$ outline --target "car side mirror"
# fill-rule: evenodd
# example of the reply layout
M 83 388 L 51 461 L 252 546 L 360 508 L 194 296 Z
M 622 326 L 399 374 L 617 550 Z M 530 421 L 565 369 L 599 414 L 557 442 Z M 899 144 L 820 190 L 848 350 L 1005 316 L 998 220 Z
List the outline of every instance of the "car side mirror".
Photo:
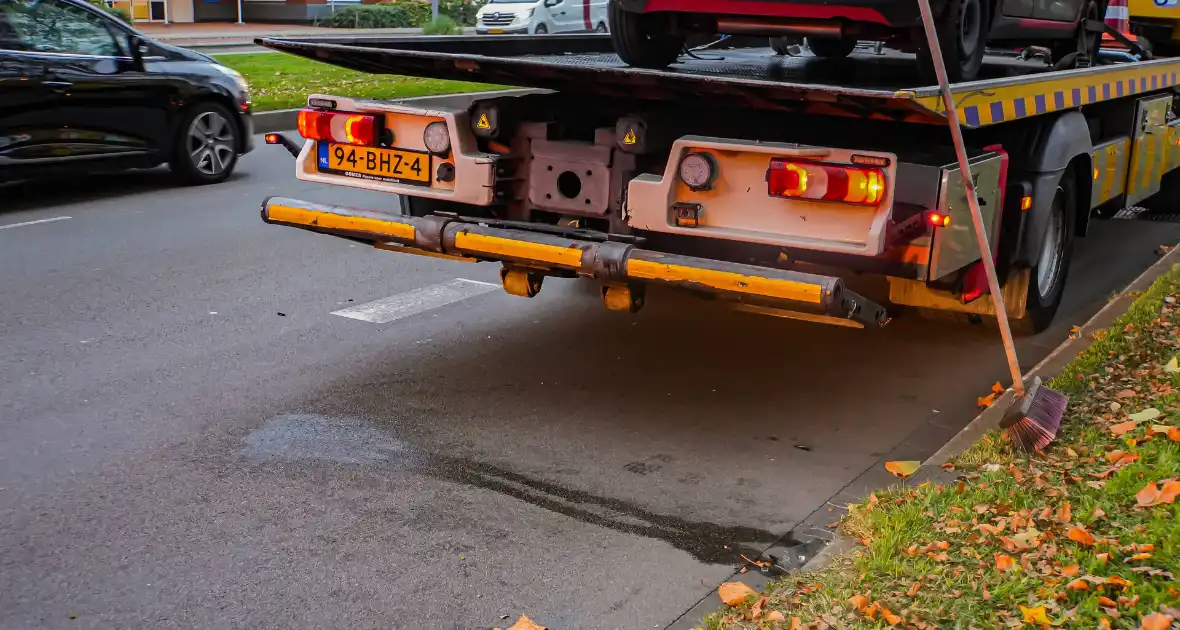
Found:
M 149 48 L 147 43 L 140 35 L 131 34 L 128 38 L 128 45 L 133 63 L 136 68 L 142 68 L 144 64 L 144 57 L 148 54 Z

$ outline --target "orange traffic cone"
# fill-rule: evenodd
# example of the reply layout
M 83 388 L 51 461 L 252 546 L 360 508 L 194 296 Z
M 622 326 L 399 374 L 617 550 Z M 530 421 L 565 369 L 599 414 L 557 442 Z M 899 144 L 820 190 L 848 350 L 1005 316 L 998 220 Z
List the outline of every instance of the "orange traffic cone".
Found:
M 1128 40 L 1137 44 L 1141 43 L 1136 35 L 1131 32 L 1129 8 L 1126 0 L 1109 0 L 1104 19 L 1106 25 L 1121 34 Z M 1125 50 L 1129 48 L 1125 42 L 1105 31 L 1102 35 L 1102 48 Z

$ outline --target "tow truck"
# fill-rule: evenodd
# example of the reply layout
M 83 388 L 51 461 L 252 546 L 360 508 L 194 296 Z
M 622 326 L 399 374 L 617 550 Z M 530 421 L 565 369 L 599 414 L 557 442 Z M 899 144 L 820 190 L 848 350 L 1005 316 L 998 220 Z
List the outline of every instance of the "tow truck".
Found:
M 470 81 L 515 88 L 456 104 L 452 98 L 387 102 L 314 93 L 299 114 L 300 142 L 273 134 L 267 142 L 285 144 L 295 157 L 297 179 L 391 193 L 390 208 L 359 209 L 274 197 L 262 203 L 263 221 L 371 244 L 382 250 L 471 262 L 499 262 L 503 288 L 512 295 L 534 297 L 546 278 L 578 278 L 598 283 L 606 308 L 636 313 L 653 285 L 674 287 L 765 314 L 858 327 L 881 327 L 898 311 L 946 313 L 975 321 L 995 317 L 970 210 L 938 87 L 920 85 L 913 56 L 881 50 L 836 60 L 743 47 L 690 51 L 666 70 L 628 68 L 613 54 L 608 35 L 566 36 L 257 39 L 265 47 L 360 71 Z M 1093 219 L 1112 216 L 1127 207 L 1180 210 L 1175 169 L 1180 166 L 1180 121 L 1175 117 L 1180 59 L 1134 60 L 1063 70 L 1010 55 L 988 56 L 979 80 L 950 86 L 963 127 L 973 184 L 1008 316 L 1019 334 L 1039 332 L 1052 322 L 1066 284 L 1073 240 L 1086 235 Z M 888 287 L 871 296 L 866 279 Z

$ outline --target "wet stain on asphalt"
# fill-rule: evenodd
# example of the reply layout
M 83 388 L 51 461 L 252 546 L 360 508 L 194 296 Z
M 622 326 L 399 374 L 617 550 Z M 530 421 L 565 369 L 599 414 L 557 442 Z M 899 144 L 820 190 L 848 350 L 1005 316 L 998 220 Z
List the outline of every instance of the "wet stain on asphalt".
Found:
M 743 564 L 742 556 L 756 558 L 769 548 L 797 550 L 783 556 L 796 563 L 800 551 L 810 555 L 811 549 L 791 537 L 752 527 L 723 525 L 651 512 L 629 502 L 566 487 L 481 461 L 425 453 L 375 427 L 355 418 L 305 414 L 287 414 L 275 418 L 248 435 L 238 454 L 249 459 L 296 461 L 309 460 L 347 465 L 395 466 L 450 482 L 490 490 L 580 521 L 620 532 L 662 540 L 708 564 Z M 627 471 L 642 475 L 656 471 L 672 457 L 657 455 L 626 466 Z

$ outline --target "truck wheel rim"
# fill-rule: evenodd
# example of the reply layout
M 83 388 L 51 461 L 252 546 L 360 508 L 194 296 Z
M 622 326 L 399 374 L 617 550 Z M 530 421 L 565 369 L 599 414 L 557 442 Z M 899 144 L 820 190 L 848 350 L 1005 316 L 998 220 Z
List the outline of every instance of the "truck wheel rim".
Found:
M 235 154 L 233 128 L 227 119 L 215 110 L 199 114 L 192 122 L 188 131 L 187 147 L 194 169 L 207 176 L 218 176 L 231 166 Z
M 1047 298 L 1054 290 L 1063 257 L 1062 246 L 1064 239 L 1064 226 L 1063 211 L 1059 202 L 1055 201 L 1049 220 L 1040 258 L 1037 267 L 1037 284 L 1041 298 Z
M 962 4 L 959 19 L 960 30 L 959 37 L 959 48 L 964 58 L 970 58 L 980 44 L 981 18 L 981 8 L 978 0 L 965 0 Z

